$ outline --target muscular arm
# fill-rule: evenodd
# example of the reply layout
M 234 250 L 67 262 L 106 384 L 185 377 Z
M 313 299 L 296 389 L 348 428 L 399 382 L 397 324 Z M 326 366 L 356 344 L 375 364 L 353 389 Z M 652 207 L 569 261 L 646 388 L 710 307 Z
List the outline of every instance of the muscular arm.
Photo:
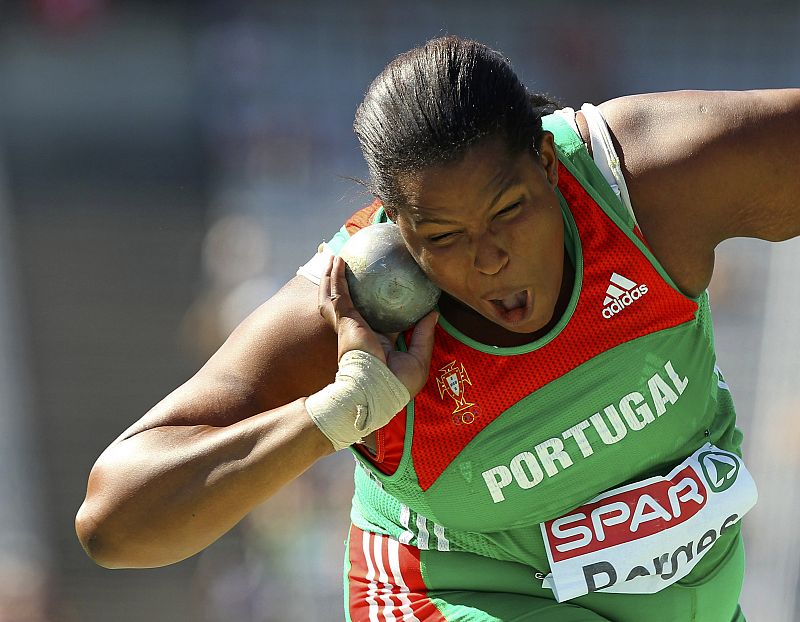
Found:
M 679 286 L 688 294 L 698 295 L 708 284 L 713 266 L 713 250 L 721 241 L 735 237 L 752 237 L 774 241 L 789 239 L 800 233 L 800 89 L 735 92 L 687 91 L 630 96 L 609 101 L 600 106 L 620 153 L 632 203 L 644 235 L 656 255 Z
M 109 446 L 91 470 L 86 498 L 76 518 L 76 529 L 85 549 L 99 564 L 111 567 L 152 567 L 176 562 L 198 552 L 231 528 L 252 509 L 333 449 L 332 438 L 341 448 L 385 425 L 424 384 L 428 375 L 437 316 L 433 311 L 417 322 L 406 351 L 397 351 L 390 336 L 376 334 L 355 309 L 348 293 L 343 260 L 331 260 L 318 288 L 298 276 L 249 317 L 195 376 L 161 402 Z M 358 365 L 344 362 L 346 372 L 325 392 L 317 392 L 333 381 L 340 363 L 354 349 L 361 352 L 346 359 L 361 361 Z M 306 397 L 315 392 L 313 409 Z M 366 415 L 356 428 L 355 415 Z
M 257 505 L 334 449 L 306 414 L 303 398 L 331 382 L 337 369 L 337 336 L 317 312 L 317 287 L 298 277 L 250 316 L 195 376 L 178 388 L 118 438 L 102 454 L 90 473 L 87 495 L 75 521 L 78 534 L 88 553 L 100 564 L 109 567 L 152 567 L 173 563 L 194 554 L 221 536 Z

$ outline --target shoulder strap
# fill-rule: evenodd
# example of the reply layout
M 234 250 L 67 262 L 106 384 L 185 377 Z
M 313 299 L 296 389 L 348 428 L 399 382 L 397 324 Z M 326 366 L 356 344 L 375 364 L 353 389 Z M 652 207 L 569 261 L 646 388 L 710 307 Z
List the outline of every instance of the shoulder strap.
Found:
M 567 121 L 557 115 L 549 115 L 542 118 L 544 129 L 553 133 L 559 158 L 562 162 L 606 213 L 619 222 L 629 232 L 634 230 L 635 222 L 631 214 L 625 207 L 588 152 L 581 139 Z
M 621 163 L 612 141 L 608 127 L 599 109 L 592 104 L 586 103 L 580 108 L 586 120 L 589 130 L 594 160 L 606 178 L 615 182 L 612 187 L 619 196 L 635 225 L 636 219 L 630 199 L 627 187 L 621 168 Z

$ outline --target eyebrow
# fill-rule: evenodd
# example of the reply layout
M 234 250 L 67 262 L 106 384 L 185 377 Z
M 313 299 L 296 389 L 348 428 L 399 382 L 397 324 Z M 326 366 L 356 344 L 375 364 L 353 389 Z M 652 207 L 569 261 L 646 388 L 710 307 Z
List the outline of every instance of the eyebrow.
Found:
M 416 225 L 429 224 L 442 224 L 446 225 L 453 224 L 459 224 L 455 221 L 450 219 L 433 216 L 423 216 L 418 218 L 414 217 L 413 219 Z
M 503 194 L 518 183 L 518 177 L 517 173 L 506 168 L 499 170 L 497 174 L 490 180 L 486 187 L 489 188 L 499 185 L 499 189 L 492 199 L 490 205 L 495 205 Z M 458 221 L 434 215 L 421 215 L 421 210 L 426 210 L 426 208 L 418 204 L 410 204 L 416 225 L 431 224 L 440 224 L 444 225 L 459 224 Z
M 490 180 L 486 187 L 488 189 L 499 185 L 499 189 L 491 201 L 490 205 L 493 206 L 497 203 L 501 196 L 514 186 L 519 184 L 519 173 L 512 167 L 505 167 L 500 169 L 496 175 Z

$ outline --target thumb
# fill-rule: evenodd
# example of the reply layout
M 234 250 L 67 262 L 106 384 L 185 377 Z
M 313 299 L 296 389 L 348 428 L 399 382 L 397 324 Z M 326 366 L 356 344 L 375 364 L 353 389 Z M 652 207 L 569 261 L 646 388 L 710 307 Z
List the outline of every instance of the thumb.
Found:
M 416 323 L 407 352 L 427 367 L 431 359 L 434 342 L 434 330 L 439 318 L 439 311 L 433 310 Z

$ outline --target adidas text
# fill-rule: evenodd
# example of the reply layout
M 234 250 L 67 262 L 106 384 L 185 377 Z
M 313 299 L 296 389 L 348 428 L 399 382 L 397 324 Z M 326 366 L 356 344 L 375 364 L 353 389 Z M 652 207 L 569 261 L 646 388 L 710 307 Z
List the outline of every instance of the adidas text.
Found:
M 615 271 L 610 277 L 604 301 L 602 314 L 604 318 L 609 319 L 640 298 L 649 291 L 646 284 L 640 285 Z
M 613 301 L 603 309 L 602 313 L 604 318 L 610 318 L 621 311 L 624 308 L 630 305 L 648 292 L 648 288 L 646 284 L 642 284 L 626 293 L 619 298 Z

